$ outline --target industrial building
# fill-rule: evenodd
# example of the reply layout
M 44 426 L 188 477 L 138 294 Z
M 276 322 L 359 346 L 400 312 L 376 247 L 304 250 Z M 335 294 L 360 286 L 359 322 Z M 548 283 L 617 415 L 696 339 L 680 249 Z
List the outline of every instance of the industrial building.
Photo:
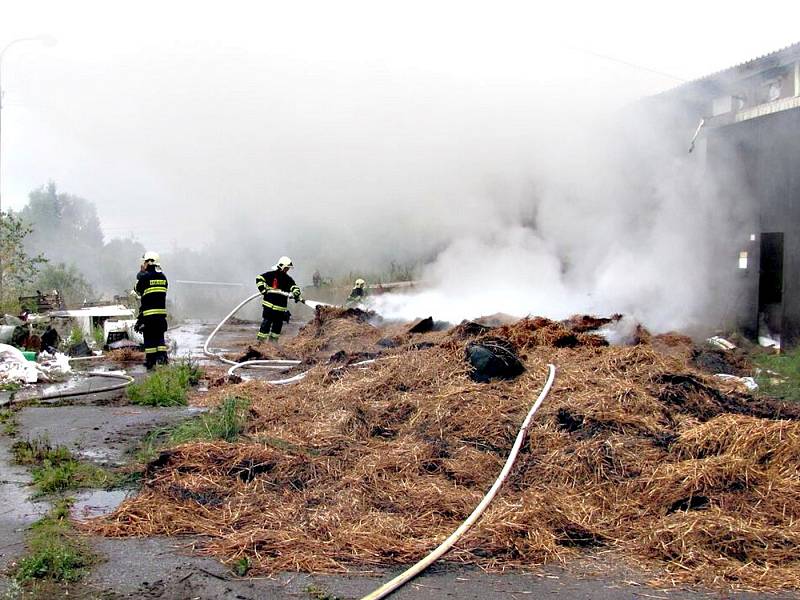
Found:
M 721 200 L 720 211 L 741 220 L 740 232 L 726 250 L 728 262 L 722 267 L 736 282 L 736 291 L 729 300 L 732 326 L 765 344 L 775 343 L 785 349 L 800 345 L 800 42 L 777 51 L 677 87 L 654 98 L 654 106 L 669 107 L 675 132 L 685 135 L 683 150 L 691 152 L 695 160 L 700 161 Z

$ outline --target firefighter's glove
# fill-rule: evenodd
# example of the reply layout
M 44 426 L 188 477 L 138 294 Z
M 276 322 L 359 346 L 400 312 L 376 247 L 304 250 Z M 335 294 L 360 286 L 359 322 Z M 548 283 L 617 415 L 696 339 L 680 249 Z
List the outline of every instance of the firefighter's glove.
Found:
M 142 333 L 145 327 L 143 322 L 141 319 L 137 319 L 137 320 L 134 326 L 134 331 L 138 333 Z
M 286 312 L 285 310 L 284 316 L 283 318 L 285 322 L 289 322 L 291 318 L 291 312 L 287 310 Z

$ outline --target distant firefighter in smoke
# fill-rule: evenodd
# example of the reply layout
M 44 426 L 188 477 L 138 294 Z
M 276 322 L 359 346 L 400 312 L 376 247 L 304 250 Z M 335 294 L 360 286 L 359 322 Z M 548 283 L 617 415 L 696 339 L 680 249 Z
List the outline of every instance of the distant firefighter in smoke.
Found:
M 140 310 L 134 330 L 143 334 L 144 339 L 145 355 L 145 364 L 148 370 L 159 364 L 164 364 L 168 362 L 167 348 L 164 335 L 167 329 L 167 322 L 166 299 L 168 284 L 166 276 L 161 269 L 159 254 L 148 250 L 143 256 L 137 279 L 135 290 L 141 299 Z
M 257 337 L 259 341 L 266 340 L 276 342 L 279 338 L 284 321 L 288 321 L 291 315 L 288 309 L 288 300 L 290 296 L 297 302 L 302 301 L 301 290 L 287 271 L 294 265 L 289 257 L 283 255 L 273 269 L 256 277 L 256 285 L 263 298 L 262 323 Z
M 346 302 L 349 305 L 354 305 L 362 303 L 365 299 L 367 294 L 366 291 L 366 284 L 365 279 L 359 278 L 355 280 L 354 285 Z

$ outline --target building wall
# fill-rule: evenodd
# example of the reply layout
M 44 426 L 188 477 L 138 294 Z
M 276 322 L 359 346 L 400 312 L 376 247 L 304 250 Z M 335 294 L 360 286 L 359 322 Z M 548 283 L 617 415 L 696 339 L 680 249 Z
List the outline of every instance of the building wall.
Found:
M 730 201 L 752 211 L 752 225 L 757 241 L 740 240 L 741 250 L 748 249 L 750 260 L 747 272 L 737 275 L 745 280 L 744 290 L 737 304 L 739 326 L 752 335 L 757 324 L 759 263 L 758 242 L 760 233 L 783 232 L 784 242 L 782 347 L 789 348 L 800 345 L 800 107 L 709 130 L 707 134 L 707 166 L 717 179 L 723 181 L 730 180 L 731 185 L 727 191 Z

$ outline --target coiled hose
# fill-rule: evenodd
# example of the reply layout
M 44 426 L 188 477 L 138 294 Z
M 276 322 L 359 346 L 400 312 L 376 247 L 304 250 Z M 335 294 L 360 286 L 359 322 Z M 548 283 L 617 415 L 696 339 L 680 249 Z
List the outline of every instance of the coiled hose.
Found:
M 249 367 L 286 371 L 302 363 L 298 360 L 280 359 L 265 359 L 237 362 L 226 358 L 220 353 L 210 351 L 210 345 L 211 341 L 225 323 L 245 305 L 255 299 L 261 297 L 261 293 L 256 293 L 242 301 L 222 319 L 205 341 L 203 349 L 205 355 L 216 359 L 232 366 L 228 371 L 228 375 L 232 375 L 236 369 Z M 268 383 L 275 385 L 280 385 L 294 383 L 303 379 L 309 371 L 305 371 L 291 377 L 277 380 L 264 380 Z M 318 306 L 331 306 L 325 303 L 309 300 L 302 301 L 311 308 Z
M 534 415 L 541 405 L 551 388 L 554 381 L 556 370 L 554 365 L 548 364 L 548 376 L 545 384 L 537 399 L 531 408 L 522 424 L 510 453 L 504 466 L 494 484 L 470 515 L 448 538 L 426 557 L 399 575 L 368 595 L 364 596 L 361 600 L 378 600 L 393 592 L 420 573 L 452 548 L 458 540 L 479 518 L 491 502 L 504 482 L 513 466 Z

